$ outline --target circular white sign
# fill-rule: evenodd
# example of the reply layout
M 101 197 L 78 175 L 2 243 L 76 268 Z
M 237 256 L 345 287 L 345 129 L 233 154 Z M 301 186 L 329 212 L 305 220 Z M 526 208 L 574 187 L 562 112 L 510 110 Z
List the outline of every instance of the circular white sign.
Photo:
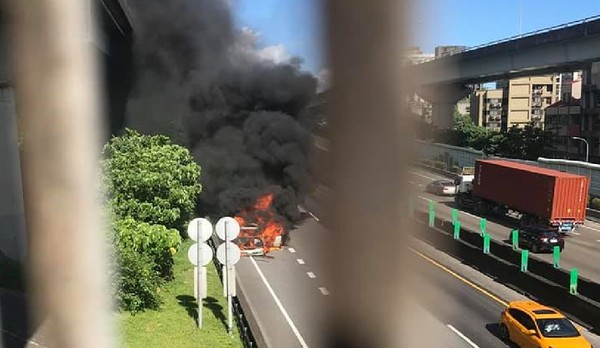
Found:
M 201 255 L 200 266 L 206 266 L 211 262 L 213 258 L 213 250 L 209 245 L 205 243 L 201 243 L 200 247 L 201 249 Z M 197 267 L 198 265 L 198 243 L 194 243 L 188 250 L 188 260 Z
M 238 222 L 234 218 L 228 217 L 224 217 L 219 219 L 215 227 L 217 235 L 221 240 L 231 241 L 235 239 L 239 234 L 240 230 L 240 226 Z M 227 234 L 227 236 L 224 235 Z
M 188 236 L 194 241 L 198 241 L 198 236 L 200 236 L 200 241 L 203 242 L 209 239 L 213 232 L 213 227 L 209 220 L 201 218 L 194 219 L 188 224 L 187 231 Z
M 221 264 L 225 265 L 235 265 L 240 260 L 241 256 L 241 252 L 238 246 L 231 242 L 225 242 L 220 244 L 217 250 L 216 255 L 217 253 L 217 258 Z M 226 247 L 227 249 L 227 264 L 225 259 L 226 253 Z

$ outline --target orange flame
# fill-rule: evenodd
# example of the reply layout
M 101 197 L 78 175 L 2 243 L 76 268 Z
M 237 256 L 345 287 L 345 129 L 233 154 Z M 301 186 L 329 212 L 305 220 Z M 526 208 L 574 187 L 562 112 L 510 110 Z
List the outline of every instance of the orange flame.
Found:
M 235 218 L 241 226 L 241 230 L 238 239 L 243 241 L 244 245 L 239 246 L 244 250 L 255 249 L 261 247 L 257 244 L 261 243 L 264 254 L 273 249 L 280 249 L 281 245 L 281 239 L 285 232 L 284 226 L 280 223 L 276 221 L 274 212 L 272 206 L 274 195 L 271 193 L 260 197 L 252 207 L 244 210 Z

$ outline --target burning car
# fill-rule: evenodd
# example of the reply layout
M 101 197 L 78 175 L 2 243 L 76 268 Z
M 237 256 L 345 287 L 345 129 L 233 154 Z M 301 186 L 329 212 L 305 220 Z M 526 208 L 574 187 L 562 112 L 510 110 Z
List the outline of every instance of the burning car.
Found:
M 240 248 L 242 255 L 250 256 L 259 255 L 264 255 L 270 251 L 280 249 L 282 245 L 282 240 L 285 233 L 285 229 L 283 224 L 277 221 L 276 215 L 274 209 L 272 208 L 273 194 L 268 194 L 258 199 L 256 203 L 251 207 L 241 212 L 235 218 L 241 227 L 239 236 L 234 241 Z

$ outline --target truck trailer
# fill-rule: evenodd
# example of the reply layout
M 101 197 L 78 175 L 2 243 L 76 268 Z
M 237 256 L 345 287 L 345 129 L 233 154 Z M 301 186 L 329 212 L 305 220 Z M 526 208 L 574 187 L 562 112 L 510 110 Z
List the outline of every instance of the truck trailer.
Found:
M 523 227 L 532 225 L 553 228 L 562 233 L 568 233 L 576 228 L 585 221 L 589 187 L 589 177 L 568 173 L 505 160 L 476 160 L 474 175 L 459 175 L 456 180 L 457 190 L 455 202 L 459 209 L 470 209 L 480 215 L 506 215 L 518 219 Z

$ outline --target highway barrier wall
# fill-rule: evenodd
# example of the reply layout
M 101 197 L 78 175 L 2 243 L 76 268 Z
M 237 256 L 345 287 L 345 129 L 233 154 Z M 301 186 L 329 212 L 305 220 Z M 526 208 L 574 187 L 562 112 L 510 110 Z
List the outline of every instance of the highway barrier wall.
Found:
M 514 251 L 510 244 L 494 240 L 490 240 L 490 254 L 484 254 L 482 249 L 483 243 L 483 238 L 478 231 L 472 231 L 464 228 L 460 228 L 460 240 L 455 240 L 453 236 L 453 223 L 435 217 L 434 227 L 428 228 L 428 214 L 420 211 L 414 211 L 414 218 L 423 226 L 415 232 L 416 237 L 498 281 L 514 290 L 560 310 L 596 334 L 600 333 L 600 286 L 587 278 L 579 277 L 578 288 L 578 294 L 574 295 L 569 294 L 570 275 L 568 270 L 554 268 L 552 264 L 533 257 L 529 258 L 528 272 L 522 272 L 520 268 L 521 256 L 519 251 Z
M 236 274 L 236 295 L 238 296 L 232 298 L 233 314 L 244 348 L 249 348 L 266 347 L 262 332 L 260 330 L 256 320 L 252 314 L 252 310 L 244 311 L 244 308 L 248 309 L 249 308 L 243 286 Z M 222 266 L 215 256 L 213 261 L 222 284 L 224 285 L 224 276 L 222 270 Z M 217 237 L 214 234 L 208 242 L 216 256 L 216 250 L 220 243 Z
M 590 178 L 590 195 L 600 198 L 600 165 L 591 163 L 568 160 L 543 158 L 541 157 L 536 161 L 530 161 L 492 156 L 486 156 L 482 151 L 461 147 L 438 143 L 430 143 L 422 141 L 416 141 L 416 151 L 420 159 L 433 162 L 429 166 L 443 166 L 443 168 L 438 168 L 452 173 L 456 172 L 456 167 L 472 167 L 477 159 L 486 158 L 491 158 L 502 159 L 524 163 L 541 167 L 587 176 Z

